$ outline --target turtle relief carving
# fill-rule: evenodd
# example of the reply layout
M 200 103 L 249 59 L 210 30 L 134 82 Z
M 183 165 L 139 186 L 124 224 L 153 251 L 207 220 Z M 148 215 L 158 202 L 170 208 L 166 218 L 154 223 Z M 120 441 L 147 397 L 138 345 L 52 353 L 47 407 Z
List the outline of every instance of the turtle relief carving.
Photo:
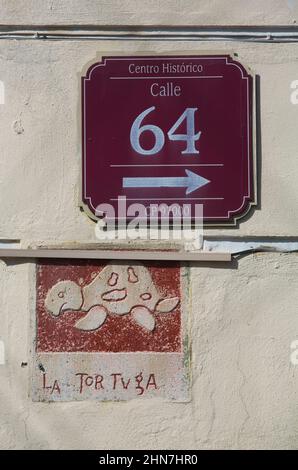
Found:
M 87 314 L 75 323 L 75 328 L 84 331 L 96 331 L 104 324 L 108 315 L 120 316 L 129 314 L 136 323 L 147 331 L 153 331 L 155 327 L 155 314 L 164 314 L 172 312 L 179 304 L 179 297 L 163 298 L 154 284 L 148 269 L 140 263 L 136 263 L 132 266 L 124 265 L 113 262 L 105 266 L 88 285 L 82 287 L 70 280 L 60 281 L 51 288 L 46 295 L 45 306 L 50 315 L 57 317 L 66 311 L 83 311 Z

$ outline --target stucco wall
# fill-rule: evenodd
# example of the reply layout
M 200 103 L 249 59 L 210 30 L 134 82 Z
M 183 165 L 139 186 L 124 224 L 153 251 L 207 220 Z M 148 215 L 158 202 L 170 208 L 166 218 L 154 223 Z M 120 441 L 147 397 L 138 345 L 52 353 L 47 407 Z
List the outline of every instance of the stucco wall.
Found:
M 79 104 L 80 95 L 79 80 L 80 73 L 87 63 L 109 53 L 136 53 L 153 51 L 157 53 L 177 52 L 177 48 L 190 54 L 201 51 L 238 52 L 238 60 L 248 65 L 260 78 L 260 92 L 261 138 L 258 152 L 259 204 L 251 217 L 236 230 L 209 230 L 209 234 L 225 236 L 295 236 L 298 231 L 298 219 L 295 215 L 298 201 L 297 185 L 298 169 L 295 164 L 298 139 L 295 123 L 298 118 L 298 106 L 291 103 L 291 84 L 296 78 L 298 64 L 296 43 L 286 44 L 269 44 L 230 42 L 221 42 L 151 41 L 15 41 L 1 40 L 0 64 L 1 76 L 5 86 L 5 103 L 0 109 L 3 124 L 0 130 L 0 138 L 3 143 L 2 160 L 5 167 L 5 177 L 2 181 L 3 200 L 0 216 L 0 237 L 5 238 L 20 238 L 24 243 L 33 241 L 48 242 L 81 241 L 86 242 L 94 240 L 94 224 L 78 209 L 80 185 L 80 137 Z
M 191 306 L 190 310 L 192 353 L 192 400 L 188 403 L 170 403 L 159 400 L 134 400 L 126 402 L 33 403 L 29 397 L 31 369 L 34 298 L 34 264 L 15 260 L 0 263 L 0 339 L 5 345 L 5 364 L 0 365 L 0 448 L 123 448 L 298 448 L 297 381 L 298 367 L 290 362 L 291 343 L 298 338 L 297 291 L 298 258 L 296 254 L 261 253 L 244 257 L 229 264 L 207 263 L 191 267 Z M 298 78 L 298 46 L 296 42 L 288 43 L 227 42 L 112 40 L 99 41 L 65 40 L 55 41 L 0 39 L 0 79 L 5 85 L 5 101 L 0 106 L 1 173 L 0 180 L 0 239 L 20 239 L 23 246 L 76 243 L 81 244 L 96 242 L 93 223 L 78 208 L 80 178 L 79 95 L 79 75 L 85 64 L 107 53 L 164 53 L 182 51 L 190 54 L 208 51 L 233 52 L 260 77 L 260 96 L 261 138 L 258 152 L 259 204 L 251 216 L 237 228 L 207 230 L 205 236 L 227 237 L 298 237 L 298 191 L 297 187 L 298 107 L 291 102 L 291 83 Z M 95 25 L 109 29 L 134 25 L 204 26 L 208 25 L 233 26 L 294 25 L 298 14 L 297 2 L 275 0 L 263 2 L 252 1 L 148 2 L 37 1 L 21 2 L 0 0 L 0 23 L 4 28 L 28 30 L 32 25 L 72 26 L 75 31 L 84 25 L 91 29 Z
M 53 0 L 10 0 L 1 0 L 0 4 L 1 18 L 1 24 L 11 25 L 22 24 L 28 24 L 43 25 L 47 24 L 64 25 L 99 25 L 103 26 L 148 25 L 205 25 L 292 25 L 297 18 L 298 10 L 297 2 L 293 0 L 286 1 L 282 0 L 265 0 L 261 3 L 256 0 L 244 1 L 246 0 L 232 0 L 228 2 L 220 0 L 186 0 L 182 1 L 176 0 L 166 0 L 162 2 L 155 0 L 142 0 L 126 1 L 116 0 L 106 1 L 86 0 L 82 2 L 78 0 L 65 1 Z M 242 13 L 245 4 L 245 15 Z
M 298 368 L 290 363 L 290 343 L 297 338 L 298 320 L 296 309 L 298 298 L 297 287 L 298 259 L 296 254 L 257 254 L 240 259 L 233 267 L 215 265 L 192 269 L 192 369 L 192 400 L 188 403 L 171 403 L 153 399 L 114 403 L 79 402 L 75 403 L 32 403 L 28 396 L 31 354 L 30 349 L 29 318 L 32 307 L 32 296 L 30 292 L 30 282 L 34 266 L 25 264 L 6 266 L 1 262 L 1 337 L 7 346 L 7 363 L 0 368 L 1 380 L 1 448 L 119 448 L 123 449 L 140 448 L 296 448 L 298 436 L 297 419 L 297 380 Z M 21 362 L 28 362 L 28 366 L 21 368 Z

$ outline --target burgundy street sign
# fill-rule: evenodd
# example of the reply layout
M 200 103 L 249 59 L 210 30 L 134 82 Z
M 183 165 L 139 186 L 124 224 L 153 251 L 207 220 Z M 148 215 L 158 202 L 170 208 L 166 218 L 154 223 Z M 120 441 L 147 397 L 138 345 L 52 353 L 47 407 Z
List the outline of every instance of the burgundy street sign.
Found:
M 240 63 L 228 55 L 203 55 L 199 56 L 143 56 L 103 57 L 101 62 L 93 64 L 82 79 L 82 117 L 83 175 L 82 206 L 93 219 L 100 215 L 95 209 L 101 204 L 112 204 L 117 217 L 118 196 L 126 196 L 126 204 L 143 203 L 148 208 L 153 204 L 189 204 L 193 221 L 195 204 L 204 204 L 204 224 L 224 225 L 233 224 L 246 213 L 255 202 L 253 151 L 253 78 Z

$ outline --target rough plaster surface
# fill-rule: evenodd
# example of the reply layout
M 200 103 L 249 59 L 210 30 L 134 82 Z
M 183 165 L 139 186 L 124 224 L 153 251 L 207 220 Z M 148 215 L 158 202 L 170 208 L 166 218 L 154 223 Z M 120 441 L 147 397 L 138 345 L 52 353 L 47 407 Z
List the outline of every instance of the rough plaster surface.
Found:
M 257 0 L 230 0 L 226 2 L 219 0 L 136 0 L 132 1 L 110 0 L 87 0 L 83 2 L 79 0 L 64 1 L 58 0 L 0 0 L 1 24 L 66 25 L 78 24 L 83 25 L 98 25 L 102 26 L 111 25 L 190 25 L 194 26 L 203 25 L 276 25 L 292 25 L 298 18 L 298 5 L 296 0 L 265 0 L 261 2 Z M 245 7 L 245 15 L 242 14 Z
M 298 219 L 296 215 L 298 203 L 297 183 L 298 175 L 297 158 L 298 136 L 296 124 L 298 117 L 298 106 L 291 103 L 291 83 L 297 78 L 298 44 L 199 43 L 191 42 L 134 42 L 130 41 L 84 42 L 71 41 L 53 42 L 24 41 L 19 42 L 2 40 L 0 44 L 0 79 L 5 83 L 6 101 L 0 108 L 0 121 L 1 160 L 5 169 L 5 178 L 1 177 L 1 194 L 5 195 L 1 202 L 0 225 L 0 238 L 14 238 L 36 242 L 86 242 L 95 241 L 94 229 L 95 224 L 79 211 L 78 203 L 81 184 L 80 175 L 81 148 L 80 143 L 79 104 L 80 91 L 79 84 L 80 72 L 87 63 L 98 58 L 103 54 L 114 53 L 138 54 L 152 51 L 160 54 L 180 50 L 192 53 L 216 50 L 221 52 L 236 51 L 240 60 L 260 76 L 261 88 L 260 100 L 262 151 L 259 155 L 259 177 L 261 190 L 259 194 L 259 207 L 252 216 L 240 224 L 240 229 L 208 230 L 212 235 L 247 236 L 296 236 L 298 231 Z
M 192 357 L 193 378 L 192 401 L 188 403 L 169 403 L 162 400 L 136 400 L 120 403 L 73 402 L 49 404 L 32 402 L 28 397 L 31 357 L 28 313 L 32 308 L 31 288 L 35 269 L 31 264 L 0 265 L 1 293 L 1 335 L 7 347 L 7 365 L 0 368 L 0 422 L 0 448 L 107 448 L 151 448 L 162 449 L 187 448 L 298 448 L 297 392 L 298 368 L 290 363 L 291 344 L 298 336 L 298 292 L 297 288 L 298 266 L 298 254 L 264 254 L 245 256 L 232 268 L 213 263 L 192 269 Z M 21 367 L 21 362 L 29 362 L 29 367 Z

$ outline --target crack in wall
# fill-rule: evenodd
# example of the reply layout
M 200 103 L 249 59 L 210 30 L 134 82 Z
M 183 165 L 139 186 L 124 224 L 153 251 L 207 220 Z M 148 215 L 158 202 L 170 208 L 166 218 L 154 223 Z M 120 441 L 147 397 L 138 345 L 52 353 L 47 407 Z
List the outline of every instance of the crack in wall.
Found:
M 247 379 L 242 368 L 240 366 L 240 361 L 241 347 L 239 343 L 237 358 L 236 362 L 237 368 L 242 378 L 242 382 L 239 388 L 239 396 L 245 415 L 244 419 L 238 431 L 237 438 L 237 448 L 240 448 L 240 442 L 242 436 L 243 438 L 243 432 L 246 425 L 246 424 L 250 418 L 250 416 L 244 397 L 243 391 L 247 383 Z

